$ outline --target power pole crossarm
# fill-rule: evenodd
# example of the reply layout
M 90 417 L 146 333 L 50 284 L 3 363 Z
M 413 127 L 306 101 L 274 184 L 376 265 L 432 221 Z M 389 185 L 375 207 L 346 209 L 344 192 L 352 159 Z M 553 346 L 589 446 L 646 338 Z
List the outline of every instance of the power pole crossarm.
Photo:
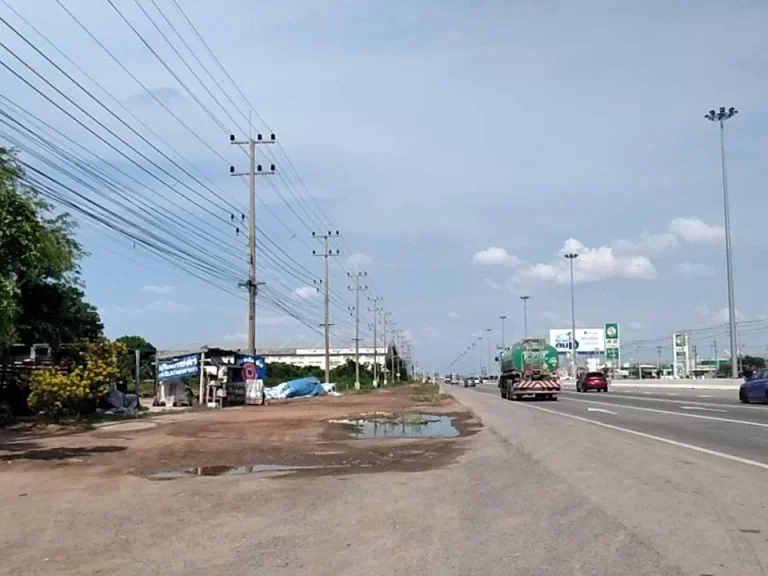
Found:
M 249 176 L 249 277 L 245 284 L 248 290 L 249 297 L 248 304 L 248 349 L 250 354 L 256 354 L 256 304 L 258 285 L 256 271 L 256 204 L 255 179 L 257 175 L 270 175 L 275 174 L 275 165 L 271 163 L 269 171 L 264 171 L 261 165 L 257 165 L 255 159 L 255 148 L 257 144 L 273 144 L 277 141 L 275 135 L 271 134 L 269 140 L 264 140 L 261 134 L 258 134 L 256 139 L 251 138 L 241 141 L 236 140 L 235 135 L 230 135 L 230 144 L 235 145 L 248 145 L 249 163 L 249 171 L 245 173 L 237 173 L 234 166 L 230 166 L 230 175 L 235 176 Z
M 329 257 L 339 255 L 339 249 L 333 251 L 329 246 L 329 242 L 331 238 L 336 238 L 340 235 L 338 231 L 334 232 L 329 231 L 325 234 L 318 234 L 313 231 L 312 236 L 319 239 L 323 242 L 323 252 L 319 253 L 313 250 L 313 255 L 318 256 L 322 256 L 324 260 L 324 322 L 322 325 L 324 329 L 325 353 L 325 383 L 328 384 L 330 379 L 330 315 L 329 306 L 330 302 L 329 293 Z

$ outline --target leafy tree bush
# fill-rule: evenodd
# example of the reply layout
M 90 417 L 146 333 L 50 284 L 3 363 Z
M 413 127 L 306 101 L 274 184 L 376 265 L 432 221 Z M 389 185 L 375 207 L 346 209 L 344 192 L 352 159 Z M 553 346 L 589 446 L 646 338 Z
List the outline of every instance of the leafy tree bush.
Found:
M 120 373 L 118 365 L 118 357 L 125 352 L 125 345 L 119 342 L 112 343 L 104 338 L 88 345 L 83 352 L 77 366 L 66 376 L 51 368 L 43 368 L 32 373 L 30 377 L 30 394 L 28 401 L 29 407 L 39 415 L 50 418 L 58 418 L 66 416 L 78 416 L 94 409 L 97 401 L 107 390 L 109 384 L 118 380 Z

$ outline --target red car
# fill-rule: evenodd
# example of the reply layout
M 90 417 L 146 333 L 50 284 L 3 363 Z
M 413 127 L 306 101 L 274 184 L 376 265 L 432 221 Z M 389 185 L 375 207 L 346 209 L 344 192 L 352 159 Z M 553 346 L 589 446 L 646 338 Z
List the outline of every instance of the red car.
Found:
M 577 392 L 586 392 L 589 390 L 594 390 L 606 392 L 608 391 L 608 382 L 606 376 L 601 372 L 586 372 L 578 377 L 576 384 L 576 388 Z

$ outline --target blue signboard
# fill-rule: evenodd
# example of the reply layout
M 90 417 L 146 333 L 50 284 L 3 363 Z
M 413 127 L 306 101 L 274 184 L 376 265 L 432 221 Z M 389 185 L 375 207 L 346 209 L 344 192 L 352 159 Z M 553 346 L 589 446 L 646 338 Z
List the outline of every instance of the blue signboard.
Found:
M 237 353 L 235 355 L 235 365 L 241 368 L 242 380 L 264 380 L 266 377 L 266 362 L 263 356 L 250 355 Z
M 168 380 L 175 380 L 192 376 L 198 375 L 200 368 L 200 354 L 193 354 L 158 361 L 158 380 L 162 382 Z

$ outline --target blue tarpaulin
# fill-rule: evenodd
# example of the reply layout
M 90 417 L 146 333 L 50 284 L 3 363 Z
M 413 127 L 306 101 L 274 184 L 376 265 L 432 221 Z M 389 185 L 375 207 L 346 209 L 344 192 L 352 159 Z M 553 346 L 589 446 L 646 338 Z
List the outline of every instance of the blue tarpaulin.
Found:
M 265 396 L 270 399 L 281 399 L 301 397 L 310 397 L 320 395 L 324 395 L 327 393 L 324 387 L 318 378 L 312 376 L 289 381 L 285 382 L 274 387 L 265 389 Z

